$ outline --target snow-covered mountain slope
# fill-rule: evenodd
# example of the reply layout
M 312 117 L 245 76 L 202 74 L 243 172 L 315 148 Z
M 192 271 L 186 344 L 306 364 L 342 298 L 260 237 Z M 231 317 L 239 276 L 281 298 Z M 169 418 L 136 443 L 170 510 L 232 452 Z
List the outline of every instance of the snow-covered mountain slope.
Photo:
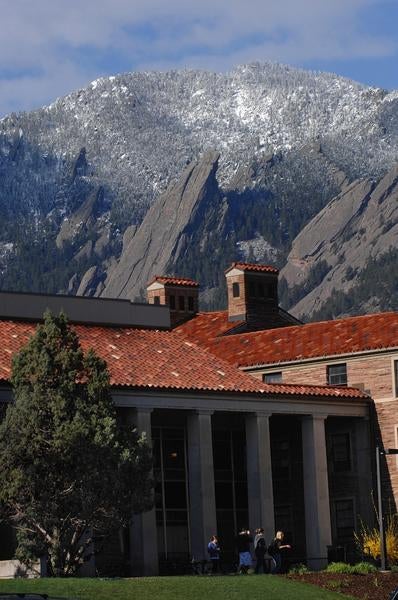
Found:
M 240 253 L 260 259 L 258 247 L 262 247 L 282 265 L 290 249 L 290 243 L 304 225 L 340 191 L 345 179 L 380 178 L 398 161 L 398 93 L 370 88 L 331 74 L 308 72 L 277 64 L 266 63 L 242 66 L 227 74 L 192 71 L 133 73 L 100 79 L 42 109 L 28 113 L 12 114 L 0 121 L 0 244 L 8 249 L 0 272 L 0 287 L 19 287 L 52 291 L 65 290 L 70 278 L 75 277 L 68 290 L 76 291 L 81 277 L 89 268 L 97 267 L 104 272 L 119 258 L 124 230 L 140 224 L 148 208 L 192 160 L 197 160 L 207 149 L 220 152 L 217 180 L 228 204 L 226 232 L 229 250 L 225 259 Z M 38 266 L 29 276 L 25 264 L 28 255 Z M 218 282 L 206 280 L 206 264 L 200 269 L 206 288 Z M 188 258 L 175 266 L 189 270 L 192 262 Z

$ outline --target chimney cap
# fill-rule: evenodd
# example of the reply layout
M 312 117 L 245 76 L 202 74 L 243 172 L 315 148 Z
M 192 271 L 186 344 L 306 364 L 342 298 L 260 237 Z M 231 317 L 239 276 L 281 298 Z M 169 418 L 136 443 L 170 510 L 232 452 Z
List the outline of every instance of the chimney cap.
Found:
M 199 288 L 199 283 L 194 280 L 189 278 L 185 278 L 170 276 L 163 276 L 155 275 L 152 279 L 147 285 L 148 286 L 156 282 L 158 283 L 184 287 L 192 287 Z
M 263 273 L 264 272 L 276 274 L 279 274 L 279 269 L 270 265 L 265 265 L 252 263 L 238 262 L 233 262 L 229 268 L 225 270 L 225 275 L 231 270 L 235 268 L 244 271 L 255 272 L 259 272 Z

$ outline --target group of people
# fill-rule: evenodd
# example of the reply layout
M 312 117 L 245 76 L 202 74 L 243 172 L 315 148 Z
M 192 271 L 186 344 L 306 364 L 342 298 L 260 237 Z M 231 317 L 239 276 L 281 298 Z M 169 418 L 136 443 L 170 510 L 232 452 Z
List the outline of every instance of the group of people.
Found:
M 280 573 L 282 566 L 282 550 L 291 548 L 290 544 L 284 544 L 284 533 L 281 531 L 277 531 L 275 536 L 271 543 L 267 546 L 264 535 L 264 528 L 256 528 L 254 539 L 249 529 L 242 529 L 236 537 L 236 545 L 239 558 L 239 563 L 238 572 L 245 575 L 253 565 L 251 549 L 251 543 L 254 547 L 255 561 L 255 573 L 259 574 L 260 570 L 264 573 Z M 220 571 L 220 560 L 221 550 L 217 536 L 212 536 L 208 544 L 208 551 L 210 560 L 212 567 L 212 574 L 218 574 Z

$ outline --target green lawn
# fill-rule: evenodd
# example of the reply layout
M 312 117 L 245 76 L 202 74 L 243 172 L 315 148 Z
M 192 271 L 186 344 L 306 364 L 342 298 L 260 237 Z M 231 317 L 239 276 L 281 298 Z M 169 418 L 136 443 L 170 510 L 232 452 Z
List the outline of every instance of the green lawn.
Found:
M 47 579 L 25 580 L 0 580 L 0 592 L 33 592 L 84 600 L 212 600 L 240 600 L 244 599 L 257 600 L 336 600 L 348 600 L 348 596 L 322 590 L 314 586 L 291 581 L 279 576 L 263 575 L 235 576 L 237 575 L 214 577 L 165 577 L 110 580 L 94 579 Z

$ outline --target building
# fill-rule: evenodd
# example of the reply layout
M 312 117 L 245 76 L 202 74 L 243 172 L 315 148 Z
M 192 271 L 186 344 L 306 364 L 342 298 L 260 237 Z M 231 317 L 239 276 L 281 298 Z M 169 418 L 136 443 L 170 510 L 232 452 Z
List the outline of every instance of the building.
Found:
M 372 521 L 372 417 L 373 403 L 364 386 L 345 386 L 334 371 L 337 380 L 305 380 L 305 375 L 288 378 L 283 361 L 269 358 L 279 350 L 292 357 L 296 334 L 309 328 L 278 307 L 277 283 L 278 271 L 272 267 L 234 263 L 227 272 L 228 310 L 214 313 L 198 313 L 198 285 L 191 280 L 157 276 L 148 286 L 149 305 L 133 304 L 128 301 L 0 293 L 0 398 L 4 406 L 13 399 L 10 385 L 11 357 L 28 340 L 46 307 L 57 313 L 62 308 L 74 324 L 84 350 L 91 347 L 109 364 L 113 399 L 122 419 L 132 422 L 151 439 L 154 454 L 155 506 L 151 511 L 135 517 L 129 531 L 116 535 L 103 560 L 98 557 L 96 568 L 103 574 L 112 562 L 116 572 L 127 574 L 154 574 L 168 570 L 171 564 L 187 565 L 191 559 L 207 559 L 207 539 L 217 531 L 227 554 L 234 552 L 234 535 L 241 526 L 264 527 L 268 541 L 276 529 L 283 529 L 293 546 L 295 560 L 306 560 L 313 569 L 325 565 L 330 547 L 344 544 L 349 547 L 359 514 L 364 521 Z M 0 545 L 0 558 L 11 558 L 12 538 L 7 545 L 4 531 Z M 295 356 L 306 366 L 305 349 Z M 275 335 L 273 349 L 265 336 Z

